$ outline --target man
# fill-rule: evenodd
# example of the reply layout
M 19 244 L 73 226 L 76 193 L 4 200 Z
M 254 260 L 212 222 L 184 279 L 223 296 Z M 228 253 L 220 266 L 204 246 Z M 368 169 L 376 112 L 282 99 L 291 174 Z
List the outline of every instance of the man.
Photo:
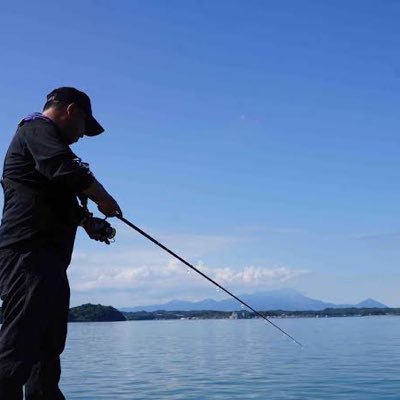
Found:
M 85 207 L 79 205 L 76 196 L 89 198 L 97 204 L 99 210 L 107 217 L 122 215 L 119 205 L 95 178 L 87 164 L 82 162 L 72 151 L 69 146 L 84 136 L 95 136 L 105 131 L 93 116 L 89 96 L 75 88 L 63 87 L 54 90 L 49 94 L 42 113 L 35 113 L 20 121 L 5 158 L 2 183 L 4 191 L 4 201 L 3 216 L 0 228 L 0 292 L 3 303 L 3 323 L 0 333 L 0 400 L 22 400 L 22 389 L 25 383 L 25 400 L 56 400 L 65 399 L 58 386 L 61 372 L 59 357 L 65 346 L 70 293 L 66 271 L 71 259 L 77 225 L 81 224 L 92 239 L 109 242 L 103 230 L 97 230 L 98 223 L 104 221 L 92 218 Z

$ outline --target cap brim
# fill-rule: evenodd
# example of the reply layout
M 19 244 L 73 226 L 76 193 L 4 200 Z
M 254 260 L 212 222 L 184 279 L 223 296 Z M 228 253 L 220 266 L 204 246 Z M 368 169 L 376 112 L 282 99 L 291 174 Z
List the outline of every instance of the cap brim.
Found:
M 93 116 L 89 116 L 86 122 L 85 135 L 88 136 L 95 136 L 100 134 L 104 132 L 104 129 L 97 121 Z

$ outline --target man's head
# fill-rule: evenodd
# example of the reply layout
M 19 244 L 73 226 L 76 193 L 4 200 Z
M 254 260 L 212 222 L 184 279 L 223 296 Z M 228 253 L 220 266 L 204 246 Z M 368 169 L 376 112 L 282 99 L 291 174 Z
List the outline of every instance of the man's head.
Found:
M 69 145 L 79 140 L 83 135 L 92 136 L 98 135 L 104 131 L 102 127 L 92 115 L 91 103 L 89 97 L 84 93 L 72 87 L 62 87 L 54 90 L 47 95 L 47 100 L 42 113 L 53 120 L 63 132 Z

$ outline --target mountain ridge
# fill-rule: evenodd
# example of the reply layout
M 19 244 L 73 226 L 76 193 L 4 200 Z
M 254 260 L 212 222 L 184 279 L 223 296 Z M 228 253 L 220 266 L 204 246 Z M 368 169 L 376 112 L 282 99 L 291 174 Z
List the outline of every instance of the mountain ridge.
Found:
M 275 290 L 259 292 L 252 294 L 244 294 L 237 296 L 255 309 L 260 310 L 275 310 L 302 311 L 306 310 L 315 311 L 322 310 L 326 308 L 361 308 L 365 307 L 372 308 L 387 308 L 387 306 L 371 298 L 368 298 L 356 304 L 338 304 L 326 302 L 308 297 L 294 289 L 279 289 Z M 172 300 L 166 303 L 141 306 L 127 307 L 117 308 L 123 312 L 148 311 L 148 312 L 160 310 L 171 311 L 191 311 L 202 310 L 231 311 L 240 310 L 241 306 L 239 302 L 231 298 L 221 300 L 207 299 L 199 301 Z

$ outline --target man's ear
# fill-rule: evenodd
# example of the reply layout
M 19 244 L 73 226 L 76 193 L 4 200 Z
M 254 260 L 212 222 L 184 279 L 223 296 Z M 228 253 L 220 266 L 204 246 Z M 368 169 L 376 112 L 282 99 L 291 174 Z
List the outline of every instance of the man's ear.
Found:
M 75 103 L 72 103 L 68 105 L 66 111 L 68 116 L 70 117 L 74 116 L 78 107 L 77 106 Z

